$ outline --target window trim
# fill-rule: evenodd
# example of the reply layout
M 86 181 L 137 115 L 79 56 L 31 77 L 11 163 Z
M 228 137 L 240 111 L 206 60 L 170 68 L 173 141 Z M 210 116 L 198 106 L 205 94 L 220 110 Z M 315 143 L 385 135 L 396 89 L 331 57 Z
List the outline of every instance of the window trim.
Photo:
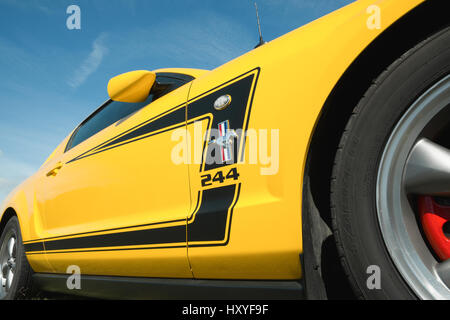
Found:
M 167 72 L 161 72 L 156 74 L 157 78 L 159 76 L 163 77 L 172 78 L 178 80 L 185 81 L 185 83 L 187 83 L 195 79 L 194 77 L 186 74 L 177 73 Z

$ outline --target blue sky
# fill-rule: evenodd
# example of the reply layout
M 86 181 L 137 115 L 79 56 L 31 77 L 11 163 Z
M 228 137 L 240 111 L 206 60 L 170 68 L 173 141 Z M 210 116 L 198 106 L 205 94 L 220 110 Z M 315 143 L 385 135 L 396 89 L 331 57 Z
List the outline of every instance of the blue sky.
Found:
M 166 67 L 187 67 L 212 69 L 252 49 L 258 40 L 254 5 L 252 0 L 167 0 L 163 1 L 143 0 L 0 0 L 0 202 L 20 182 L 35 172 L 51 152 L 70 131 L 106 99 L 106 84 L 111 77 L 124 72 L 139 69 L 151 70 Z M 350 0 L 257 0 L 264 39 L 269 41 L 351 2 Z M 68 30 L 66 26 L 67 15 L 66 10 L 71 3 L 81 7 L 81 30 Z

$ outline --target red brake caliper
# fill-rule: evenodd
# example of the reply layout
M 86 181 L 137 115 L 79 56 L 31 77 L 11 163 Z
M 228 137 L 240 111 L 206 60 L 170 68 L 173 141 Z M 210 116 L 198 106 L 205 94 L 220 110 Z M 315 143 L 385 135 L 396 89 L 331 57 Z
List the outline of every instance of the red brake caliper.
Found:
M 443 227 L 446 222 L 450 221 L 450 206 L 443 206 L 435 202 L 431 196 L 420 196 L 418 199 L 418 203 L 421 223 L 425 234 L 431 246 L 435 252 L 442 260 L 446 260 L 450 258 L 450 239 L 444 234 Z

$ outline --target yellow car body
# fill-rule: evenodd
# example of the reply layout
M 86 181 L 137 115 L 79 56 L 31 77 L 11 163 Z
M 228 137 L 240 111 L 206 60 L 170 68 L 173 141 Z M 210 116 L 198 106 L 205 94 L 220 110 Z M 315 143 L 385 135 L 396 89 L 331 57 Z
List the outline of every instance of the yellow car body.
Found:
M 188 75 L 195 79 L 158 99 L 125 119 L 113 124 L 72 148 L 66 151 L 72 133 L 68 135 L 36 173 L 15 189 L 2 204 L 1 213 L 5 216 L 13 214 L 18 216 L 27 257 L 34 272 L 65 274 L 69 265 L 78 265 L 83 275 L 94 275 L 163 278 L 293 280 L 302 278 L 303 272 L 300 257 L 304 250 L 302 235 L 302 183 L 311 141 L 327 99 L 347 69 L 372 42 L 398 20 L 421 4 L 423 0 L 361 0 L 353 3 L 259 47 L 211 71 L 188 69 L 161 69 L 154 73 L 171 73 Z M 196 157 L 203 158 L 208 145 L 198 148 L 188 142 L 186 137 L 195 135 L 195 124 L 202 123 L 201 136 L 207 135 L 207 130 L 230 118 L 234 129 L 268 130 L 269 134 L 273 128 L 279 132 L 279 162 L 274 174 L 261 174 L 262 167 L 268 169 L 271 163 L 249 163 L 250 138 L 237 145 L 237 163 L 229 165 L 210 165 L 193 161 Z M 185 163 L 175 163 L 170 159 L 178 143 L 186 143 L 189 160 Z M 369 28 L 367 24 L 371 14 L 367 8 L 375 4 L 380 9 L 381 21 L 379 28 Z M 233 102 L 225 110 L 215 110 L 213 105 L 218 96 L 230 94 Z M 175 136 L 174 131 L 181 128 L 186 135 Z M 232 175 L 227 180 L 219 177 L 228 174 Z

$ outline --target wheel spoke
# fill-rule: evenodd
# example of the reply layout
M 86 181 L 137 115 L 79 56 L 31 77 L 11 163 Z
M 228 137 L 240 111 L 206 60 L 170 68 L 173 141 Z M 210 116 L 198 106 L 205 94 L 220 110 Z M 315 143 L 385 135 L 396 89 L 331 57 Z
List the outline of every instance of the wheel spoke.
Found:
M 446 286 L 450 288 L 450 259 L 449 259 L 439 263 L 435 266 L 435 269 L 437 273 L 441 279 L 446 285 Z
M 15 258 L 15 238 L 13 237 L 11 237 L 8 243 L 8 253 L 10 258 Z
M 11 287 L 14 276 L 14 274 L 12 270 L 10 269 L 8 273 L 6 285 L 7 290 L 9 290 Z
M 450 195 L 450 150 L 443 147 L 425 138 L 422 138 L 416 143 L 411 152 L 407 161 L 404 179 L 404 184 L 405 188 L 408 193 L 427 195 Z
M 1 274 L 3 278 L 6 278 L 8 271 L 9 270 L 7 262 L 3 263 L 3 264 L 1 268 Z

